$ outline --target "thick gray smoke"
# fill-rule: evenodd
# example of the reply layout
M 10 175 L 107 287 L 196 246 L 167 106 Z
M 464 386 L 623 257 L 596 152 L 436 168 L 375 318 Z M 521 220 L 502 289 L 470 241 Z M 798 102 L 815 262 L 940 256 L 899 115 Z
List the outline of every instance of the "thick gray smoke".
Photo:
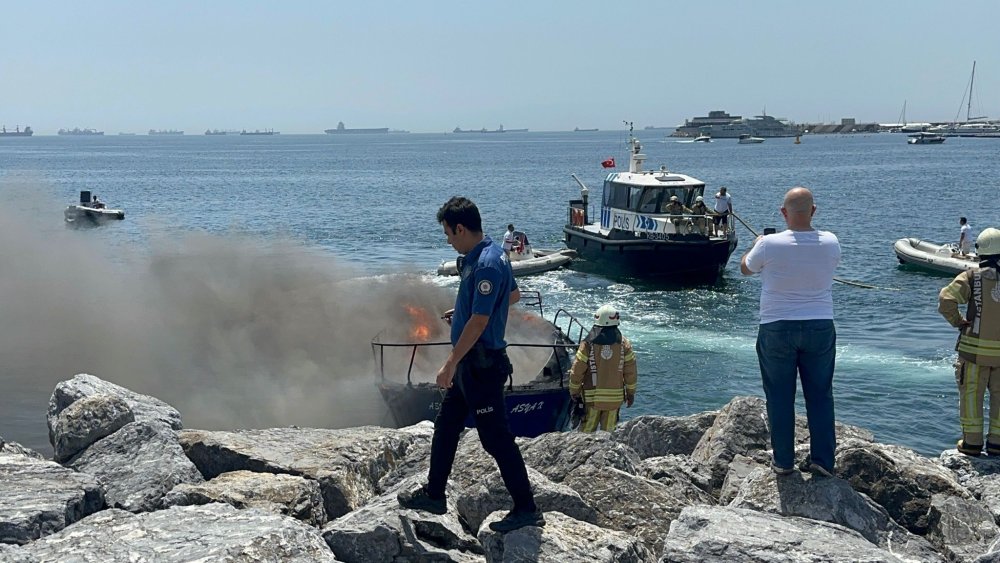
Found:
M 181 411 L 186 427 L 216 429 L 285 426 L 338 427 L 392 423 L 375 385 L 377 369 L 369 342 L 379 332 L 385 341 L 448 341 L 448 328 L 438 317 L 453 304 L 454 290 L 436 286 L 415 275 L 363 277 L 328 255 L 289 241 L 262 240 L 245 236 L 196 234 L 156 238 L 140 251 L 99 249 L 95 231 L 63 229 L 59 215 L 62 205 L 31 195 L 38 191 L 6 181 L 2 187 L 26 205 L 0 207 L 0 395 L 0 436 L 44 448 L 46 402 L 57 382 L 85 372 L 167 401 Z M 508 332 L 510 341 L 551 341 L 547 328 L 516 313 L 511 318 L 528 333 Z M 441 347 L 416 361 L 414 377 L 424 381 L 431 380 L 449 348 Z M 386 355 L 387 376 L 405 374 L 410 349 L 392 349 Z

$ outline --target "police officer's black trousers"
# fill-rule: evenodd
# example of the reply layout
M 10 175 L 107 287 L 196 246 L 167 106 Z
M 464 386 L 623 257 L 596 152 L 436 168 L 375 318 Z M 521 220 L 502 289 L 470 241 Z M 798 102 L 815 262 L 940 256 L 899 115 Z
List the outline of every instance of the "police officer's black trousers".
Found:
M 515 510 L 535 511 L 536 507 L 522 456 L 509 429 L 503 393 L 503 388 L 512 369 L 505 350 L 485 351 L 474 349 L 459 363 L 452 387 L 448 389 L 435 422 L 427 487 L 429 495 L 440 498 L 444 496 L 447 480 L 452 468 L 461 433 L 465 427 L 465 421 L 471 410 L 474 417 L 480 440 L 485 450 L 495 459 L 506 487 L 513 498 Z

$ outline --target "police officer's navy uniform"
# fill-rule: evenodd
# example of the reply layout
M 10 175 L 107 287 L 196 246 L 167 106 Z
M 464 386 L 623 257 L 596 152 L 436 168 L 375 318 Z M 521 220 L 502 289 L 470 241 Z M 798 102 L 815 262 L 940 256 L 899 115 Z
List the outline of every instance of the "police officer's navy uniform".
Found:
M 508 259 L 502 249 L 486 235 L 483 240 L 457 263 L 461 279 L 452 319 L 451 340 L 453 347 L 457 343 L 472 314 L 489 315 L 488 324 L 476 343 L 458 364 L 452 386 L 448 389 L 436 419 L 427 490 L 432 497 L 443 497 L 448 477 L 452 468 L 460 436 L 469 412 L 473 414 L 481 443 L 485 449 L 496 461 L 505 484 L 514 501 L 514 510 L 534 512 L 536 508 L 523 459 L 508 425 L 503 388 L 513 368 L 507 356 L 505 335 L 510 295 L 517 287 Z

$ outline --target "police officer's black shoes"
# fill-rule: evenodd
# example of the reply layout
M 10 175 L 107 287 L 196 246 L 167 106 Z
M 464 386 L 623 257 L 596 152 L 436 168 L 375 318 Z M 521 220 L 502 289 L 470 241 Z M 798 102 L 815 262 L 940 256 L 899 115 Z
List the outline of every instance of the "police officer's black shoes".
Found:
M 426 486 L 422 486 L 416 490 L 400 492 L 397 496 L 397 501 L 401 507 L 409 509 L 426 511 L 438 515 L 443 515 L 447 513 L 447 503 L 444 497 L 438 498 L 434 498 L 427 492 Z
M 502 519 L 489 524 L 489 528 L 494 531 L 502 533 L 510 532 L 528 526 L 545 527 L 545 520 L 543 515 L 539 510 L 531 511 L 512 510 L 505 515 Z

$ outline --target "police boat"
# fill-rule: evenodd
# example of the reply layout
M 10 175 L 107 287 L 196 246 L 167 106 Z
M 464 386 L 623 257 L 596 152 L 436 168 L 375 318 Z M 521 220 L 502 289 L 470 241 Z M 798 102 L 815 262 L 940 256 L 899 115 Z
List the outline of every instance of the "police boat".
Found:
M 628 142 L 629 152 L 629 167 L 627 172 L 610 172 L 604 181 L 601 197 L 599 222 L 591 222 L 588 197 L 590 189 L 574 174 L 570 175 L 581 187 L 581 199 L 569 200 L 569 222 L 564 226 L 565 244 L 578 253 L 580 260 L 574 261 L 573 269 L 590 269 L 615 278 L 712 283 L 718 280 L 737 244 L 737 237 L 732 222 L 715 230 L 712 215 L 672 214 L 667 207 L 674 195 L 684 207 L 690 208 L 698 196 L 703 196 L 706 183 L 691 176 L 668 171 L 664 165 L 658 170 L 643 170 L 642 165 L 646 158 L 637 139 L 633 137 L 630 123 Z M 613 159 L 604 164 L 614 166 Z
M 84 226 L 97 226 L 112 221 L 125 219 L 125 214 L 123 210 L 106 208 L 104 204 L 91 197 L 91 191 L 85 190 L 80 192 L 80 199 L 79 204 L 71 204 L 64 211 L 64 219 L 67 226 L 75 227 Z
M 568 390 L 572 360 L 578 341 L 586 335 L 587 329 L 567 311 L 559 309 L 551 322 L 543 317 L 541 293 L 522 290 L 521 304 L 526 306 L 510 308 L 507 329 L 507 352 L 514 369 L 506 387 L 505 400 L 510 429 L 515 436 L 534 437 L 544 433 L 568 430 L 573 405 Z M 387 330 L 380 333 L 371 342 L 379 391 L 388 407 L 392 425 L 400 428 L 425 420 L 435 420 L 445 393 L 435 382 L 437 371 L 444 362 L 451 348 L 447 325 L 436 315 L 421 308 L 406 306 L 412 323 L 404 338 L 394 338 Z M 466 427 L 476 427 L 471 413 L 466 422 Z
M 524 276 L 547 272 L 568 265 L 576 256 L 576 251 L 569 249 L 533 249 L 525 233 L 521 231 L 513 231 L 514 242 L 508 255 L 514 276 Z M 440 275 L 458 275 L 457 260 L 443 261 L 436 272 Z

